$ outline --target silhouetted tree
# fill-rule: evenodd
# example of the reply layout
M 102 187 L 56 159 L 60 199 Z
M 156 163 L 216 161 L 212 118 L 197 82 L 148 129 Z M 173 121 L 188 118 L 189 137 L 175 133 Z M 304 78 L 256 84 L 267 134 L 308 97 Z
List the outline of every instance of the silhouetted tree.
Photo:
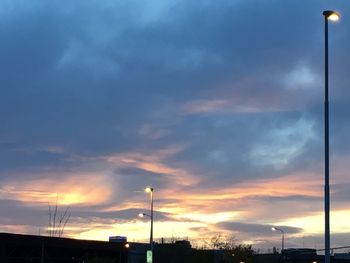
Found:
M 216 249 L 223 250 L 223 262 L 226 263 L 237 263 L 242 262 L 249 263 L 253 262 L 254 249 L 253 251 L 252 246 L 253 245 L 240 244 L 236 245 L 235 240 L 233 237 L 224 237 L 220 235 L 211 238 L 211 244 L 212 248 Z
M 70 211 L 70 207 L 65 207 L 67 208 L 63 212 L 59 212 L 58 205 L 58 199 L 56 196 L 56 202 L 54 207 L 53 209 L 49 203 L 48 206 L 49 211 L 48 226 L 48 235 L 51 237 L 62 237 L 64 232 L 64 230 L 69 220 L 71 215 Z

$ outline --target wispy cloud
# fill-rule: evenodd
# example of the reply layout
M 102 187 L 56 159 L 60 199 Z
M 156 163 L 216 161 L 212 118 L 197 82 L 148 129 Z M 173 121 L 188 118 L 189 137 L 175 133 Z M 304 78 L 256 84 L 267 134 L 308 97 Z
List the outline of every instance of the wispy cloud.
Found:
M 9 182 L 1 187 L 1 194 L 2 198 L 7 199 L 20 200 L 18 201 L 29 203 L 40 203 L 46 206 L 50 203 L 54 205 L 57 198 L 58 205 L 70 205 L 89 204 L 91 205 L 104 203 L 109 199 L 112 190 L 107 183 L 108 182 L 102 179 L 100 175 L 86 173 L 81 175 L 74 174 L 60 178 L 60 175 L 55 175 L 58 177 L 50 177 L 18 182 L 17 181 Z

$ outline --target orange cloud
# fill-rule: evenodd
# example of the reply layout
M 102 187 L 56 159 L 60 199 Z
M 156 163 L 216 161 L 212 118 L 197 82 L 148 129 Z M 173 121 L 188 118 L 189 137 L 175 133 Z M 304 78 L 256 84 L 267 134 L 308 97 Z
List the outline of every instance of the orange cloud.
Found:
M 254 213 L 257 200 L 266 198 L 277 197 L 283 197 L 287 198 L 291 196 L 322 197 L 322 185 L 321 178 L 315 174 L 300 173 L 283 176 L 279 178 L 274 178 L 255 180 L 249 180 L 230 186 L 220 188 L 201 190 L 182 191 L 181 188 L 159 190 L 158 196 L 165 196 L 169 202 L 167 203 L 161 203 L 157 206 L 157 210 L 164 212 L 171 213 L 175 215 L 186 215 L 185 217 L 195 220 L 201 220 L 209 222 L 214 215 L 218 214 L 223 215 L 222 220 L 231 220 L 239 215 L 238 219 L 250 218 L 254 221 Z M 269 205 L 265 203 L 264 207 Z M 232 214 L 233 210 L 236 213 Z M 258 217 L 256 220 L 259 221 Z
M 1 188 L 1 197 L 4 198 L 12 199 L 30 203 L 56 203 L 56 196 L 59 205 L 95 204 L 99 204 L 107 201 L 111 194 L 111 189 L 103 176 L 96 174 L 74 174 L 70 176 L 64 175 L 63 177 L 59 176 L 53 176 L 49 178 L 28 180 L 28 181 L 23 180 L 20 182 L 9 182 Z
M 151 153 L 147 152 L 148 153 L 129 153 L 117 155 L 109 156 L 105 157 L 106 161 L 111 164 L 118 168 L 127 167 L 133 167 L 138 168 L 151 173 L 163 174 L 169 178 L 169 182 L 175 184 L 183 186 L 187 186 L 196 184 L 200 181 L 199 178 L 193 175 L 185 169 L 169 165 L 165 163 L 166 159 L 176 154 L 182 150 L 184 146 L 174 146 L 166 149 L 155 151 Z

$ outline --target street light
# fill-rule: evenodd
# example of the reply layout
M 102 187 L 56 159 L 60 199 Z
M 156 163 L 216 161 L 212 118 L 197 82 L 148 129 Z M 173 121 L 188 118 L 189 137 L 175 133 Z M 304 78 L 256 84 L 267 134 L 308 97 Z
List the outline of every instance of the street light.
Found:
M 151 217 L 149 214 L 144 213 L 140 213 L 137 215 L 141 218 L 146 217 L 144 216 Z
M 152 263 L 153 261 L 153 195 L 154 189 L 150 187 L 146 187 L 148 188 L 145 188 L 145 192 L 150 194 L 151 204 L 151 212 L 150 217 L 151 221 L 150 236 L 150 245 L 152 256 Z M 144 216 L 147 214 L 143 213 L 143 217 Z
M 119 263 L 125 262 L 126 255 L 129 253 L 125 251 L 125 255 L 123 257 L 122 255 L 122 251 L 124 250 L 121 250 L 119 254 Z M 130 244 L 129 243 L 125 243 L 124 245 L 124 249 L 127 250 L 130 248 Z
M 281 229 L 276 227 L 272 227 L 271 230 L 274 231 L 280 231 L 282 235 L 282 247 L 281 254 L 284 249 L 284 231 Z
M 324 200 L 325 226 L 325 263 L 330 263 L 330 200 L 329 177 L 329 110 L 328 87 L 328 21 L 338 21 L 340 17 L 339 13 L 331 10 L 327 10 L 323 12 L 325 24 L 324 32 L 325 34 L 325 90 L 324 113 L 324 128 L 325 150 L 325 177 Z

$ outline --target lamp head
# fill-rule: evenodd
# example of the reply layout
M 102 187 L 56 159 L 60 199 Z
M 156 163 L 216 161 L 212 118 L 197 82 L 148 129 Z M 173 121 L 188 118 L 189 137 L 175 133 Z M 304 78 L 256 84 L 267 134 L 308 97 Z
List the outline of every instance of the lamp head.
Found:
M 272 227 L 271 229 L 272 231 L 276 231 L 276 227 Z
M 327 10 L 323 12 L 323 14 L 327 20 L 334 21 L 338 21 L 340 18 L 340 14 L 338 12 L 330 10 Z
M 153 192 L 153 188 L 150 187 L 146 187 L 148 188 L 145 188 L 145 192 L 148 193 L 149 193 Z
M 129 248 L 130 246 L 129 242 L 128 244 L 127 242 L 124 246 L 125 248 Z
M 137 215 L 141 218 L 143 218 L 144 217 L 144 213 L 140 213 Z

